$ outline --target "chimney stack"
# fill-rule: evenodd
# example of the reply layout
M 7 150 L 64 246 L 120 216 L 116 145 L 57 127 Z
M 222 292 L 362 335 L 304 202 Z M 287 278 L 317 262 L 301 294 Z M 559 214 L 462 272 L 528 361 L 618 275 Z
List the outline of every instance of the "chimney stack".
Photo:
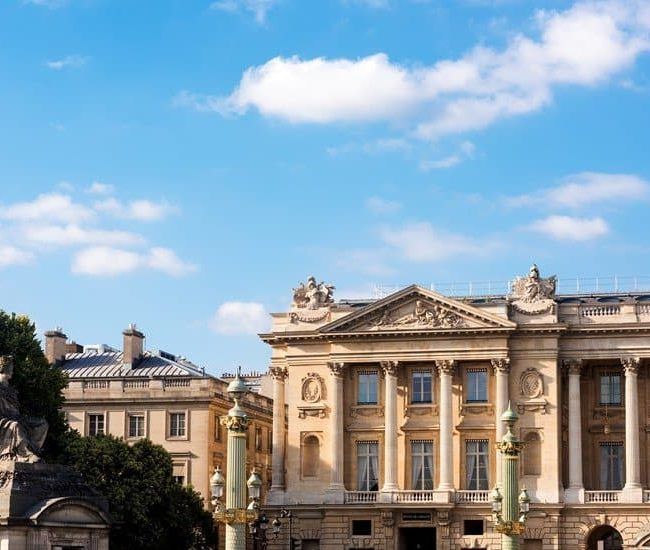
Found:
M 57 364 L 65 358 L 67 336 L 63 333 L 61 328 L 58 327 L 54 330 L 45 332 L 45 354 L 47 359 L 50 364 Z
M 123 331 L 123 359 L 124 367 L 131 368 L 137 365 L 143 354 L 144 350 L 144 335 L 142 332 L 138 331 L 135 324 L 131 323 L 128 328 Z

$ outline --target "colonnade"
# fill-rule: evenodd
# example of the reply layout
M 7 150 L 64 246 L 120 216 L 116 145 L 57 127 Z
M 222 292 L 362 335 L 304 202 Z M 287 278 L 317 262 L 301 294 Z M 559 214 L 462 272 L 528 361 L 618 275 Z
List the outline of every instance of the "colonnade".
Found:
M 640 364 L 640 359 L 635 357 L 624 357 L 620 359 L 625 378 L 625 482 L 621 502 L 642 502 L 643 494 L 640 475 L 640 454 L 638 396 L 638 372 Z M 565 501 L 570 502 L 582 502 L 584 498 L 582 440 L 581 402 L 580 379 L 583 368 L 583 361 L 579 359 L 564 360 L 564 365 L 568 372 L 568 429 L 569 451 L 569 485 L 565 493 Z

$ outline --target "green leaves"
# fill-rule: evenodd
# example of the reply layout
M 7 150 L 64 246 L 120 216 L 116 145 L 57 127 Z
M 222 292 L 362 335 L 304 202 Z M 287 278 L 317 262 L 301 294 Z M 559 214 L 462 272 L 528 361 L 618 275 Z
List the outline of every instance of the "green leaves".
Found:
M 204 509 L 200 495 L 190 488 L 180 486 L 172 480 L 172 461 L 165 449 L 146 440 L 141 440 L 130 446 L 120 439 L 110 436 L 76 437 L 69 446 L 64 457 L 65 462 L 81 472 L 87 482 L 107 497 L 109 501 L 111 514 L 116 523 L 111 535 L 111 546 L 125 550 L 180 550 L 187 549 L 200 550 L 213 548 L 216 540 L 215 529 L 211 515 Z

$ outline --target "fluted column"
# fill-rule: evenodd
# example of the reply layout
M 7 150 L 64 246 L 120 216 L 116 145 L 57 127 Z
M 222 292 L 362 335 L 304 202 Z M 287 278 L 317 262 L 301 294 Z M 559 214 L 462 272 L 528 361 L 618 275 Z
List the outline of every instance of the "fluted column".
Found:
M 384 418 L 385 426 L 384 449 L 384 484 L 381 492 L 390 492 L 398 490 L 397 477 L 397 385 L 398 361 L 383 361 L 381 366 L 385 376 L 385 407 Z
M 438 489 L 450 491 L 454 490 L 453 475 L 453 451 L 452 434 L 453 430 L 452 409 L 452 377 L 456 362 L 452 360 L 439 360 L 435 362 L 439 375 L 439 385 L 440 389 L 439 406 L 439 422 L 440 426 L 439 435 L 439 452 L 440 474 L 440 481 Z
M 571 359 L 563 362 L 568 372 L 568 427 L 569 461 L 569 486 L 565 493 L 565 500 L 568 502 L 582 502 L 584 499 L 584 494 L 582 462 L 581 405 L 580 378 L 582 366 L 582 359 Z
M 330 483 L 327 492 L 327 502 L 332 503 L 343 503 L 345 489 L 343 479 L 344 457 L 344 383 L 343 379 L 345 370 L 345 363 L 333 362 L 328 364 L 330 370 L 332 385 L 330 411 L 330 428 L 331 450 Z
M 509 400 L 509 385 L 510 362 L 509 358 L 491 359 L 491 364 L 494 369 L 496 380 L 496 395 L 495 418 L 496 433 L 495 436 L 497 442 L 501 442 L 505 433 L 505 425 L 500 418 L 508 406 Z M 502 458 L 501 453 L 496 453 L 496 484 L 501 487 L 502 477 Z
M 642 502 L 642 487 L 640 481 L 639 427 L 638 398 L 638 371 L 641 359 L 635 357 L 621 358 L 621 361 L 625 375 L 625 481 L 623 492 L 624 500 L 628 502 Z
M 273 379 L 273 422 L 272 461 L 272 480 L 269 497 L 269 503 L 275 503 L 277 492 L 283 492 L 285 488 L 285 478 L 284 478 L 285 466 L 285 381 L 288 375 L 288 371 L 286 367 L 275 366 L 270 368 L 270 373 Z

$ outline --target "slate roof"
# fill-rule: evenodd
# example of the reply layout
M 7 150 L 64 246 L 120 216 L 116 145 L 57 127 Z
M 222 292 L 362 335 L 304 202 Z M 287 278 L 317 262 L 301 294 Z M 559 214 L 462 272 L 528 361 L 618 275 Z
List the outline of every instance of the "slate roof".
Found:
M 164 377 L 211 377 L 195 365 L 183 359 L 171 359 L 149 351 L 145 352 L 141 360 L 133 368 L 125 368 L 123 362 L 123 352 L 108 352 L 98 353 L 94 351 L 88 352 L 67 354 L 61 365 L 62 370 L 68 375 L 69 379 L 141 377 L 151 378 Z

